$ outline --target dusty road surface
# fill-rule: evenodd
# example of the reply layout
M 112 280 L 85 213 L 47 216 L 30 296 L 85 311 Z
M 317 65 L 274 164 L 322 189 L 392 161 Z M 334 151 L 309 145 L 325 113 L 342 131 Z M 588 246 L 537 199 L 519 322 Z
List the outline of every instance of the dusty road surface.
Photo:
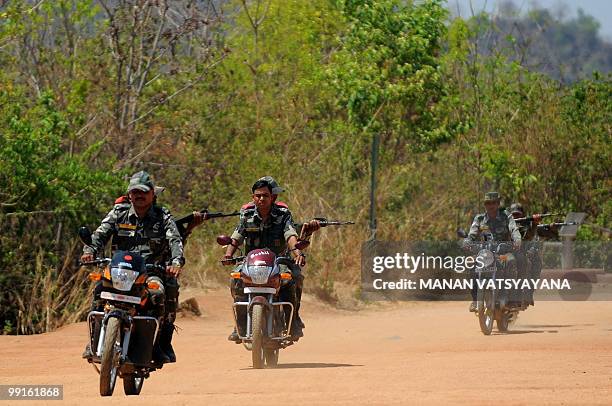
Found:
M 521 314 L 510 334 L 483 336 L 479 331 L 477 319 L 467 312 L 467 304 L 458 302 L 386 304 L 357 312 L 338 311 L 319 304 L 312 299 L 305 300 L 305 337 L 296 345 L 281 352 L 279 368 L 271 370 L 252 370 L 250 364 L 250 354 L 241 347 L 225 340 L 231 329 L 228 293 L 224 290 L 197 295 L 204 316 L 182 318 L 177 323 L 182 329 L 174 341 L 179 363 L 166 366 L 146 381 L 137 404 L 158 405 L 280 405 L 289 400 L 290 405 L 427 404 L 589 404 L 612 405 L 612 302 L 543 302 Z M 101 398 L 98 393 L 98 377 L 93 368 L 80 358 L 86 339 L 86 324 L 80 323 L 52 333 L 35 336 L 0 336 L 0 384 L 64 384 L 64 400 L 47 402 L 52 404 L 91 405 L 134 404 L 135 399 L 126 397 L 119 381 L 112 398 Z M 0 401 L 0 404 L 25 404 L 30 402 L 14 402 Z

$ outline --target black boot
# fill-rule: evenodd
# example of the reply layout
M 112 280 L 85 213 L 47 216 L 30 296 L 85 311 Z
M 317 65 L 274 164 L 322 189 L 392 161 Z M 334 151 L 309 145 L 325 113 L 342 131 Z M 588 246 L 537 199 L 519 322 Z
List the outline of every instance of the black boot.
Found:
M 296 315 L 295 315 L 297 323 L 300 327 L 301 329 L 305 328 L 305 325 L 302 320 L 299 314 L 300 309 L 301 305 L 302 287 L 302 284 L 301 282 L 297 284 L 296 285 L 296 289 L 295 291 L 296 295 L 295 300 L 296 298 Z
M 171 362 L 170 358 L 169 357 L 161 348 L 159 342 L 154 346 L 152 357 L 153 355 L 153 360 L 160 363 L 167 363 Z
M 296 316 L 296 321 L 297 323 L 302 329 L 305 328 L 305 324 L 304 323 L 298 313 Z
M 85 359 L 89 359 L 93 357 L 93 353 L 91 348 L 91 344 L 89 343 L 88 343 L 85 348 L 84 353 L 83 351 L 82 358 Z
M 298 315 L 295 316 L 297 317 L 293 320 L 291 328 L 291 338 L 294 342 L 300 340 L 298 339 L 304 336 L 303 331 L 302 323 Z
M 160 333 L 159 344 L 160 349 L 165 355 L 168 360 L 166 362 L 172 363 L 176 362 L 176 356 L 171 343 L 173 335 L 175 329 L 174 324 L 170 323 L 163 323 Z
M 237 331 L 235 327 L 232 332 L 228 337 L 228 341 L 232 341 L 238 344 L 240 344 L 241 340 L 240 339 Z

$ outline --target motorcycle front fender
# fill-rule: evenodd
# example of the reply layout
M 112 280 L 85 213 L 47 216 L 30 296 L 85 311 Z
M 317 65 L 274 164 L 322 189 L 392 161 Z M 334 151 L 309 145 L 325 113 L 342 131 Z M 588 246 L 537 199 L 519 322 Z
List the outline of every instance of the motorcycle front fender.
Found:
M 123 328 L 124 327 L 128 327 L 131 325 L 131 321 L 129 316 L 128 313 L 123 310 L 118 309 L 114 309 L 105 314 L 103 321 L 103 325 L 106 326 L 108 322 L 109 319 L 113 317 L 118 319 L 121 320 Z
M 250 300 L 249 305 L 249 312 L 251 312 L 252 308 L 255 306 L 260 305 L 264 306 L 268 309 L 266 310 L 271 310 L 271 305 L 265 296 L 255 296 Z
M 101 355 L 102 346 L 106 333 L 106 329 L 108 322 L 109 318 L 118 318 L 121 322 L 121 326 L 122 330 L 126 330 L 124 334 L 122 333 L 123 340 L 122 345 L 122 361 L 126 357 L 129 346 L 131 335 L 132 321 L 128 313 L 123 310 L 117 309 L 113 309 L 106 313 L 102 322 L 102 326 L 97 348 L 96 353 L 99 358 Z

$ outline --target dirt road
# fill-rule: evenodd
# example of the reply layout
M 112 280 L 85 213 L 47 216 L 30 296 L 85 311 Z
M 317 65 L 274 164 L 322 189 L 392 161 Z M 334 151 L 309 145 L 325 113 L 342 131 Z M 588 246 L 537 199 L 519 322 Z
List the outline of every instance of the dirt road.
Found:
M 305 305 L 306 337 L 296 345 L 281 352 L 279 368 L 272 370 L 251 370 L 250 354 L 241 347 L 225 340 L 231 329 L 227 291 L 211 291 L 198 298 L 205 314 L 201 317 L 181 318 L 178 323 L 182 329 L 174 341 L 179 363 L 167 365 L 145 382 L 138 404 L 159 405 L 216 405 L 283 404 L 291 397 L 290 405 L 399 404 L 612 404 L 612 302 L 542 302 L 520 315 L 510 334 L 485 336 L 480 333 L 476 318 L 467 312 L 467 304 L 457 302 L 388 304 L 357 312 L 333 310 L 308 299 Z M 64 401 L 49 404 L 93 405 L 98 404 L 133 404 L 134 399 L 125 397 L 119 381 L 113 398 L 101 398 L 98 393 L 98 377 L 93 368 L 80 358 L 86 338 L 86 324 L 80 323 L 49 334 L 34 336 L 0 336 L 0 384 L 64 384 Z

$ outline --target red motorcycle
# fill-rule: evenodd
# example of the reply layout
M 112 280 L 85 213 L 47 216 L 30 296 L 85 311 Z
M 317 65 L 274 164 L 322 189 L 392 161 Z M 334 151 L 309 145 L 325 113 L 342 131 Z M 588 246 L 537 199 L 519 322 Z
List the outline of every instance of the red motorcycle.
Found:
M 291 327 L 295 312 L 293 304 L 287 301 L 282 301 L 280 295 L 281 287 L 291 282 L 292 276 L 289 266 L 293 266 L 293 259 L 287 256 L 278 256 L 271 250 L 265 248 L 252 250 L 245 256 L 237 257 L 223 261 L 223 265 L 241 265 L 229 275 L 236 280 L 236 290 L 244 294 L 238 296 L 245 299 L 234 302 L 233 307 L 235 326 L 241 341 L 247 350 L 252 352 L 253 368 L 260 369 L 266 366 L 272 367 L 277 365 L 280 350 L 295 343 L 291 338 Z M 233 243 L 229 236 L 219 236 L 217 240 L 218 244 L 225 246 Z M 302 250 L 309 245 L 309 241 L 298 241 L 296 248 Z M 246 313 L 246 325 L 241 325 L 239 315 Z

